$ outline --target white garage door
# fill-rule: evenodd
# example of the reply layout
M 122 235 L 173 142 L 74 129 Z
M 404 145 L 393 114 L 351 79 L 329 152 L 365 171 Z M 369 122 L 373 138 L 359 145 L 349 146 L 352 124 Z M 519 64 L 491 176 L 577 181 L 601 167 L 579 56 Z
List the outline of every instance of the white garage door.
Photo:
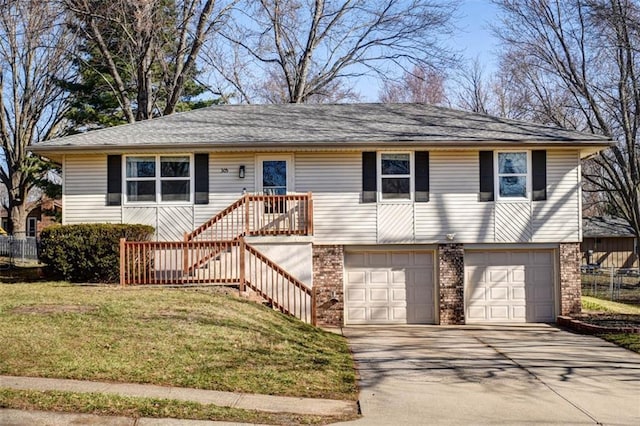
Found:
M 555 320 L 554 309 L 554 258 L 553 251 L 489 251 L 485 252 L 465 252 L 465 289 L 466 323 L 497 322 L 550 322 Z
M 434 323 L 434 281 L 433 252 L 347 252 L 345 262 L 345 324 L 423 324 Z

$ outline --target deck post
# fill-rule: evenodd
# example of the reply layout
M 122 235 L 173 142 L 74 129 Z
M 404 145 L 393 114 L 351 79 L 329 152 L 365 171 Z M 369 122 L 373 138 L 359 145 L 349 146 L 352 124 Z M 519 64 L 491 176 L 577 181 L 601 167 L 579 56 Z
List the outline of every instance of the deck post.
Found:
M 313 235 L 314 230 L 313 229 L 313 202 L 312 193 L 308 191 L 307 214 L 307 235 Z
M 185 232 L 183 236 L 183 240 L 185 244 L 183 246 L 183 272 L 184 274 L 188 274 L 189 270 L 189 263 L 188 248 L 186 243 L 188 243 L 189 239 L 189 233 Z
M 239 247 L 240 251 L 239 260 L 239 291 L 244 293 L 245 289 L 246 275 L 245 276 L 246 260 L 246 247 L 245 243 L 244 238 L 239 238 Z
M 311 288 L 311 293 L 310 297 L 311 301 L 311 325 L 316 326 L 317 324 L 317 312 L 316 308 L 317 299 L 316 288 L 315 286 Z
M 244 231 L 245 235 L 250 235 L 250 199 L 248 194 L 244 194 L 245 212 L 245 229 Z
M 126 260 L 125 253 L 125 246 L 126 238 L 120 238 L 120 271 L 120 285 L 123 286 L 125 285 L 125 263 L 126 265 L 125 258 Z

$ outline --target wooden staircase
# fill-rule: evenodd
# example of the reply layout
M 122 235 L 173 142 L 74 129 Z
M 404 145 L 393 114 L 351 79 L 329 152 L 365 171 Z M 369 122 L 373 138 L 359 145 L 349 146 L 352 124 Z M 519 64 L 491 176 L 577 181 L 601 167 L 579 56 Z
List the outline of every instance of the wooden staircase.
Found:
M 292 315 L 308 323 L 315 324 L 315 295 L 313 290 L 245 241 L 245 236 L 264 235 L 311 235 L 313 231 L 311 194 L 299 194 L 279 196 L 247 194 L 214 216 L 191 233 L 186 233 L 183 241 L 171 242 L 146 241 L 142 242 L 120 240 L 120 285 L 140 285 L 151 284 L 160 285 L 217 284 L 238 285 L 240 291 L 250 288 L 277 309 L 286 314 Z

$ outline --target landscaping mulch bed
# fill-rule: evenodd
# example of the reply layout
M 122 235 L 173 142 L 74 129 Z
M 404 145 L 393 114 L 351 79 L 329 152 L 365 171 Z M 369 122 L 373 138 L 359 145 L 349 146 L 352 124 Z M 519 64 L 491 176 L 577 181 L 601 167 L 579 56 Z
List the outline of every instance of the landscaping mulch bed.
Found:
M 640 315 L 634 314 L 607 313 L 603 312 L 590 312 L 586 311 L 581 314 L 574 315 L 571 317 L 558 317 L 559 324 L 580 332 L 584 332 L 592 334 L 613 333 L 640 333 Z

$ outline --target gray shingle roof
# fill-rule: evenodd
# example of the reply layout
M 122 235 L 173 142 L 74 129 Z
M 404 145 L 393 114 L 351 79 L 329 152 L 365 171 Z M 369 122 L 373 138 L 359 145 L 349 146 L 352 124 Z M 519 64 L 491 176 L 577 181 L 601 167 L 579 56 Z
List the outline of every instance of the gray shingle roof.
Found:
M 583 237 L 587 238 L 614 237 L 633 237 L 633 230 L 624 220 L 616 217 L 606 216 L 598 216 L 594 217 L 583 218 Z
M 445 144 L 480 145 L 489 142 L 500 144 L 526 143 L 606 145 L 609 141 L 604 137 L 462 111 L 419 104 L 286 104 L 282 105 L 236 105 L 214 106 L 145 121 L 70 136 L 39 143 L 33 151 L 49 151 L 66 148 L 157 147 L 176 145 L 218 147 L 255 146 L 333 146 L 379 144 L 377 145 Z

